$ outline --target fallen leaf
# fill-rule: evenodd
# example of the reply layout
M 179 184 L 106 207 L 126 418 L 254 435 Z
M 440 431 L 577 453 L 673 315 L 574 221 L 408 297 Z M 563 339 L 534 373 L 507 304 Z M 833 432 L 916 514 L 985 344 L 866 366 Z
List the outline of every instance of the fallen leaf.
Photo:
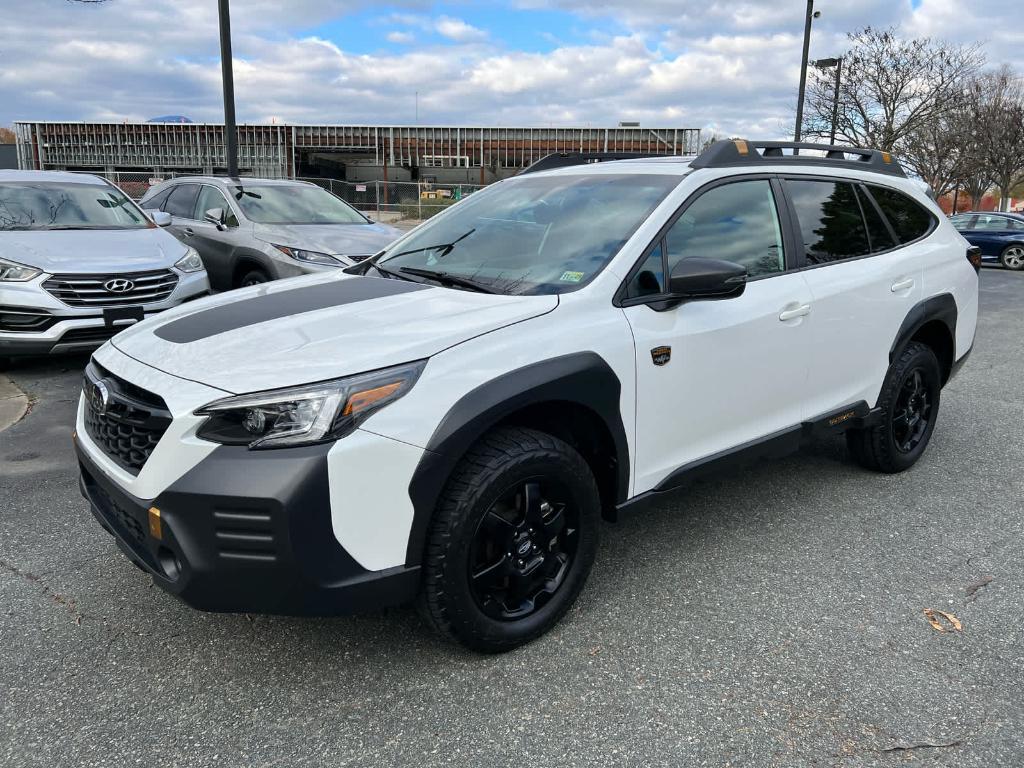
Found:
M 927 608 L 922 611 L 932 628 L 939 632 L 946 632 L 947 630 L 938 619 L 936 613 L 947 620 L 954 630 L 958 631 L 962 631 L 962 624 L 959 619 L 952 614 L 944 611 Z

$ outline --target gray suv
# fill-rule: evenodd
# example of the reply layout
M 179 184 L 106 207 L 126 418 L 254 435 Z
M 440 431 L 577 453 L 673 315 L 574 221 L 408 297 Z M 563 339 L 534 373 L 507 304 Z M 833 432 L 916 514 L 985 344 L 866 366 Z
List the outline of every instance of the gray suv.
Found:
M 349 266 L 380 251 L 403 233 L 396 228 L 374 222 L 339 198 L 314 184 L 290 180 L 199 176 L 174 179 L 153 186 L 140 201 L 143 208 L 163 211 L 171 215 L 170 232 L 198 251 L 206 267 L 212 288 L 223 290 L 256 284 L 276 279 Z
M 98 176 L 68 172 L 0 170 L 0 361 L 13 356 L 79 351 L 95 348 L 128 325 L 154 314 L 207 294 L 210 286 L 198 253 L 157 226 L 170 220 L 165 214 L 156 213 L 152 219 L 116 187 Z

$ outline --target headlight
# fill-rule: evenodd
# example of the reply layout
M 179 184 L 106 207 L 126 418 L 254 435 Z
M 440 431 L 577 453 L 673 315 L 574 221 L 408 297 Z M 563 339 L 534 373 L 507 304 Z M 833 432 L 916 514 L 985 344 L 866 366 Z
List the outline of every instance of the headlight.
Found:
M 31 280 L 41 274 L 41 270 L 6 260 L 0 259 L 0 282 L 23 282 Z
M 204 269 L 204 265 L 197 251 L 191 247 L 187 247 L 185 256 L 175 263 L 175 267 L 181 271 L 187 273 L 200 271 Z
M 310 263 L 328 266 L 341 266 L 346 265 L 346 262 L 328 254 L 301 249 L 280 245 L 274 245 L 279 251 L 300 262 Z
M 196 415 L 209 417 L 196 433 L 199 438 L 226 445 L 247 445 L 252 449 L 304 445 L 338 439 L 350 433 L 371 414 L 403 396 L 412 388 L 424 367 L 425 361 L 412 363 L 336 380 L 284 390 L 278 390 L 232 397 L 217 401 L 196 411 Z

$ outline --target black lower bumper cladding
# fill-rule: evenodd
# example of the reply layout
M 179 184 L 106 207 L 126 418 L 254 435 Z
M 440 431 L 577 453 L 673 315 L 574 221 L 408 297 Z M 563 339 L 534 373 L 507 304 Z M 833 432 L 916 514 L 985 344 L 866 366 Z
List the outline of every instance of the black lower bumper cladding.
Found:
M 326 445 L 268 451 L 251 451 L 241 446 L 221 446 L 151 502 L 134 498 L 105 476 L 75 441 L 81 470 L 80 485 L 94 515 L 132 561 L 152 576 L 155 583 L 195 608 L 208 611 L 265 613 L 287 615 L 337 615 L 404 603 L 414 598 L 419 583 L 419 568 L 402 566 L 382 571 L 366 571 L 338 543 L 331 524 Z M 150 508 L 159 509 L 159 523 L 153 527 Z

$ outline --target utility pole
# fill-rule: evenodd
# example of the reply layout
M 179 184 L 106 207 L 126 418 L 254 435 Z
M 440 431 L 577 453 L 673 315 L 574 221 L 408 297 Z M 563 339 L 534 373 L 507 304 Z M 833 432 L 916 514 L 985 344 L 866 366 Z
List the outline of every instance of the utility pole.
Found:
M 807 5 L 805 23 L 798 101 L 794 137 L 795 142 L 801 142 L 803 111 L 805 93 L 812 19 L 820 16 L 820 12 L 813 12 L 813 0 L 807 0 Z
M 228 176 L 234 178 L 238 176 L 238 155 L 233 80 L 233 70 L 230 27 L 229 0 L 218 0 L 223 93 L 224 105 L 224 132 L 226 160 Z

